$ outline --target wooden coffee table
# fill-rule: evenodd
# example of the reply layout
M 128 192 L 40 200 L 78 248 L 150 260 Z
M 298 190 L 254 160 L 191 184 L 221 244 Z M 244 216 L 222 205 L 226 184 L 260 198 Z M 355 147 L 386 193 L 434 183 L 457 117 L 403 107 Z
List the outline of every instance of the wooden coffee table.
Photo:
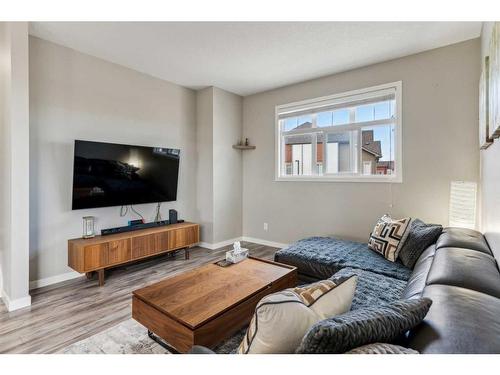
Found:
M 185 353 L 194 345 L 213 347 L 230 337 L 241 328 L 248 324 L 260 299 L 271 293 L 296 286 L 297 280 L 297 269 L 293 266 L 250 257 L 242 262 L 226 267 L 221 267 L 215 264 L 208 264 L 184 273 L 164 280 L 133 292 L 132 309 L 132 317 L 148 329 L 148 333 L 154 340 L 156 335 L 165 341 L 169 349 Z

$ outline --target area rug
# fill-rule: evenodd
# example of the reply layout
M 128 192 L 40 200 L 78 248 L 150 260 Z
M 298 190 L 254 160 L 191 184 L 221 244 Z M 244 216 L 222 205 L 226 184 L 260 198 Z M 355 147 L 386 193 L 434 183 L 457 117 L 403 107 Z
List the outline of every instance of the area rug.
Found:
M 133 319 L 130 319 L 99 333 L 80 341 L 70 345 L 60 351 L 60 353 L 67 354 L 170 354 L 167 350 L 148 337 L 146 328 Z M 245 329 L 243 329 L 214 349 L 215 353 L 222 354 L 234 353 L 245 333 Z

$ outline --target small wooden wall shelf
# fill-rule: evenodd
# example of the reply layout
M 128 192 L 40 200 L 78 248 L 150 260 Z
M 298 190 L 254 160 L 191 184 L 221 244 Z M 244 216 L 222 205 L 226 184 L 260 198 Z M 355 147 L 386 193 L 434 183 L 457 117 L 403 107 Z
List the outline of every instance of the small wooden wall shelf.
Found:
M 89 279 L 94 271 L 99 274 L 99 286 L 104 285 L 104 269 L 112 267 L 181 249 L 185 249 L 185 258 L 189 260 L 189 247 L 199 243 L 199 224 L 185 222 L 176 224 L 103 236 L 97 236 L 89 239 L 77 238 L 68 241 L 68 266 L 78 272 L 86 274 Z
M 232 146 L 234 149 L 243 150 L 251 150 L 256 149 L 256 146 L 250 145 L 234 145 Z

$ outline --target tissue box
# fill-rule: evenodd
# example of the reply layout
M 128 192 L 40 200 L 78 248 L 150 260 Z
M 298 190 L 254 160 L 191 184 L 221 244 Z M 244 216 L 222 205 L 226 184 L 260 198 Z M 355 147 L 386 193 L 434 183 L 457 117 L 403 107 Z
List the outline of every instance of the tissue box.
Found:
M 226 261 L 233 263 L 237 263 L 247 258 L 248 256 L 248 249 L 242 248 L 241 251 L 235 252 L 234 250 L 228 251 L 226 253 Z

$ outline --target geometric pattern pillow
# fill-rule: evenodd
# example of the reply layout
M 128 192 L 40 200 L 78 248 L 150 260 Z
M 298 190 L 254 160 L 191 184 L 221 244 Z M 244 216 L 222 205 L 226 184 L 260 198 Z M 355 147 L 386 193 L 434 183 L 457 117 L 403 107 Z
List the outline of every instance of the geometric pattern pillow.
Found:
M 349 275 L 349 276 L 340 277 L 324 280 L 300 287 L 293 288 L 293 292 L 300 297 L 305 306 L 312 310 L 320 319 L 326 319 L 344 312 L 350 309 L 356 288 L 358 275 Z
M 417 298 L 419 299 L 402 300 L 386 304 L 370 306 L 365 308 L 350 311 L 344 314 L 318 322 L 307 332 L 296 351 L 299 354 L 337 354 L 344 353 L 364 345 L 375 343 L 393 343 L 405 333 L 420 324 L 425 317 L 432 303 L 429 298 Z
M 322 320 L 344 313 L 350 309 L 356 286 L 357 276 L 346 277 L 321 281 L 304 287 L 288 289 L 262 297 L 256 307 L 255 312 L 244 337 L 237 351 L 240 354 L 268 354 L 293 353 L 306 333 L 312 325 Z
M 383 256 L 391 262 L 395 262 L 402 247 L 408 235 L 411 221 L 410 217 L 397 220 L 394 220 L 387 214 L 378 220 L 373 231 L 370 236 L 368 243 L 368 247 Z

